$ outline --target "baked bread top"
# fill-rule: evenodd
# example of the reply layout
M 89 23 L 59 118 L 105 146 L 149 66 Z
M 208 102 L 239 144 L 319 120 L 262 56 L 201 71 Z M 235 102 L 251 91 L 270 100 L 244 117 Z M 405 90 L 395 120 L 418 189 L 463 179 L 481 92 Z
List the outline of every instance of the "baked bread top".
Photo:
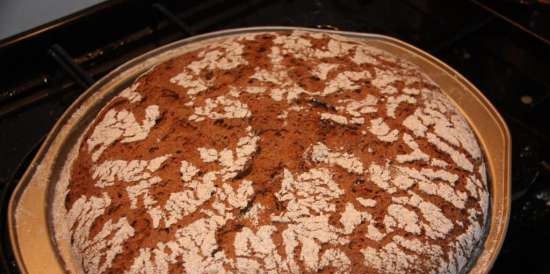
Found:
M 64 202 L 59 210 L 63 217 L 56 230 L 58 239 L 70 240 L 74 260 L 85 273 L 460 273 L 480 239 L 487 215 L 489 195 L 483 155 L 469 125 L 436 84 L 412 64 L 358 40 L 313 32 L 278 32 L 243 35 L 210 44 L 159 65 L 138 79 L 106 105 L 82 137 L 76 156 L 66 164 L 71 167 L 65 187 L 56 191 Z

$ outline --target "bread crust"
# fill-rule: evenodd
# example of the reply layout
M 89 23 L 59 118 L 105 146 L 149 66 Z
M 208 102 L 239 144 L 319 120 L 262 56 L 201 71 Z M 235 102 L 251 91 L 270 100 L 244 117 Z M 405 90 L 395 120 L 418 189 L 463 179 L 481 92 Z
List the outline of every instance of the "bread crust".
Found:
M 84 135 L 70 169 L 70 176 L 64 200 L 67 213 L 61 224 L 83 273 L 459 273 L 470 258 L 473 249 L 480 240 L 487 214 L 489 198 L 484 160 L 475 136 L 466 121 L 434 82 L 414 65 L 358 40 L 311 32 L 282 32 L 242 35 L 190 52 L 159 65 L 123 91 L 103 109 Z

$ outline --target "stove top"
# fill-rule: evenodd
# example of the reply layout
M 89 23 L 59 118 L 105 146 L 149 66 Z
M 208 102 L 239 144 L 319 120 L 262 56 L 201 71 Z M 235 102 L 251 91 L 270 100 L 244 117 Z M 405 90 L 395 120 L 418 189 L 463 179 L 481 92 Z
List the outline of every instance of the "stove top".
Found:
M 507 237 L 500 255 L 491 273 L 524 273 L 529 274 L 550 273 L 550 261 L 542 250 L 550 241 L 550 88 L 550 6 L 535 0 L 510 1 L 500 0 L 473 1 L 403 0 L 338 0 L 328 1 L 258 0 L 146 1 L 112 0 L 16 36 L 0 41 L 0 75 L 4 75 L 0 84 L 0 149 L 1 225 L 6 223 L 5 209 L 10 193 L 29 163 L 44 137 L 67 107 L 92 83 L 125 61 L 159 46 L 191 35 L 228 28 L 269 25 L 300 26 L 385 34 L 408 42 L 432 54 L 460 72 L 478 87 L 500 112 L 510 127 L 513 144 L 512 184 L 513 192 L 512 214 Z M 18 273 L 3 228 L 2 243 L 2 273 Z

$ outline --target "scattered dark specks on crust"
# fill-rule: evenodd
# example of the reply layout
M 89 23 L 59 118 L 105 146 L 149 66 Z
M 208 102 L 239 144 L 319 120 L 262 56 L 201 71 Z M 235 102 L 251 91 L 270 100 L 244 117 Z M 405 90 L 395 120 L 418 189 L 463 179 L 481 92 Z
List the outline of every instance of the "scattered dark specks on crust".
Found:
M 67 189 L 57 191 L 64 199 L 65 219 L 57 225 L 66 227 L 75 258 L 83 273 L 449 273 L 459 273 L 468 261 L 474 247 L 480 239 L 488 208 L 488 191 L 483 156 L 475 137 L 465 120 L 441 92 L 439 87 L 413 65 L 376 48 L 352 39 L 317 33 L 294 32 L 251 34 L 225 40 L 183 55 L 157 67 L 130 86 L 102 110 L 84 137 L 70 173 Z

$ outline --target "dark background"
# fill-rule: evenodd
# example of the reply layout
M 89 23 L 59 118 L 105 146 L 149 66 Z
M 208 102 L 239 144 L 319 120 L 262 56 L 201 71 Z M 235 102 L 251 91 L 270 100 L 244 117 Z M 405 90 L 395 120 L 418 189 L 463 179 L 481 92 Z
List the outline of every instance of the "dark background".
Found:
M 4 208 L 14 185 L 45 136 L 62 113 L 89 85 L 123 62 L 161 45 L 195 34 L 227 28 L 268 25 L 301 26 L 386 34 L 408 42 L 432 54 L 453 67 L 476 85 L 495 106 L 507 122 L 512 135 L 513 147 L 513 203 L 509 230 L 500 255 L 491 273 L 550 274 L 550 256 L 547 248 L 550 243 L 550 5 L 535 0 L 511 1 L 370 0 L 300 1 L 285 0 L 255 1 L 210 0 L 196 1 L 121 1 L 112 0 L 0 42 L 0 185 L 3 197 L 0 205 Z M 3 226 L 3 272 L 16 272 L 6 240 L 6 230 Z M 0 223 L 5 226 L 5 214 Z

